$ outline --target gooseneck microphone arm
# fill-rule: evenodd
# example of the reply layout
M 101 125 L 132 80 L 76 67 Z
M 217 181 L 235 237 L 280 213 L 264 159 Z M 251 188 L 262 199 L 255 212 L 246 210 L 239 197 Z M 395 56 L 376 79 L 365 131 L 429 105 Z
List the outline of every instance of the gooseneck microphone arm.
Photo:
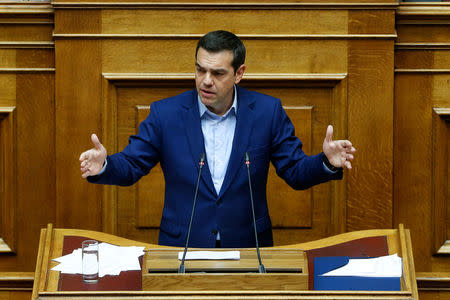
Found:
M 248 153 L 249 152 L 245 152 L 245 164 L 247 167 L 248 174 L 248 178 L 250 193 L 251 206 L 252 210 L 253 220 L 254 229 L 256 245 L 256 249 L 259 263 L 259 268 L 258 266 L 259 273 L 266 273 L 266 271 L 264 265 L 262 264 L 259 247 L 258 240 L 256 225 L 256 221 L 254 207 L 253 195 L 251 182 L 250 171 L 250 159 Z
M 199 167 L 199 172 L 196 185 L 193 203 L 190 221 L 187 234 L 186 242 L 181 263 L 179 267 L 178 273 L 185 273 L 185 259 L 187 252 L 190 234 L 195 208 L 196 201 L 198 193 L 199 184 L 203 167 L 205 163 L 205 153 L 200 154 Z

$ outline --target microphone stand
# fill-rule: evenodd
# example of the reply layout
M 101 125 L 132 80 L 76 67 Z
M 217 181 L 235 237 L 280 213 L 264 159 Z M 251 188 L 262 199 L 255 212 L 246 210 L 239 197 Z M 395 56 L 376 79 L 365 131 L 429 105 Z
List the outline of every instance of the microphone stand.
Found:
M 245 152 L 245 163 L 247 167 L 248 174 L 248 178 L 250 193 L 251 205 L 252 209 L 253 221 L 255 237 L 256 244 L 256 248 L 259 264 L 259 268 L 258 266 L 259 273 L 266 273 L 266 270 L 263 264 L 262 264 L 259 247 L 258 240 L 256 225 L 256 221 L 254 207 L 253 195 L 251 183 L 250 170 L 250 159 L 248 153 L 249 152 Z
M 188 230 L 185 247 L 181 263 L 179 267 L 178 273 L 185 273 L 185 259 L 187 252 L 189 240 L 191 229 L 194 213 L 197 196 L 198 192 L 199 184 L 201 176 L 202 169 L 205 163 L 205 153 L 200 154 L 199 167 L 199 172 L 197 180 L 194 198 L 190 221 L 189 225 Z

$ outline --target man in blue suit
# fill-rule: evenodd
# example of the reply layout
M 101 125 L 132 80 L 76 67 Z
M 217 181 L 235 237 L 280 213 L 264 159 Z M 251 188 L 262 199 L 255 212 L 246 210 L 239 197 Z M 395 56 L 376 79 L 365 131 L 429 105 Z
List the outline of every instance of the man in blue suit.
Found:
M 251 160 L 251 173 L 255 207 L 256 225 L 260 246 L 273 246 L 272 231 L 266 197 L 266 188 L 269 165 L 271 161 L 280 175 L 293 189 L 306 189 L 314 185 L 343 177 L 343 167 L 350 169 L 355 150 L 348 140 L 332 141 L 333 126 L 328 126 L 322 153 L 308 157 L 302 150 L 302 143 L 294 134 L 294 127 L 283 109 L 279 99 L 237 87 L 245 71 L 245 47 L 238 37 L 228 31 L 212 31 L 199 40 L 196 52 L 195 75 L 196 89 L 173 97 L 152 103 L 149 116 L 140 125 L 138 134 L 130 137 L 129 144 L 123 151 L 109 156 L 95 134 L 91 138 L 95 147 L 80 155 L 82 177 L 93 183 L 121 185 L 131 185 L 145 175 L 159 162 L 164 173 L 165 183 L 165 203 L 160 227 L 159 244 L 184 247 L 191 213 L 195 187 L 199 170 L 199 159 L 202 153 L 206 153 L 206 162 L 201 178 L 189 245 L 193 247 L 255 247 L 255 242 L 247 172 L 243 156 L 247 151 Z

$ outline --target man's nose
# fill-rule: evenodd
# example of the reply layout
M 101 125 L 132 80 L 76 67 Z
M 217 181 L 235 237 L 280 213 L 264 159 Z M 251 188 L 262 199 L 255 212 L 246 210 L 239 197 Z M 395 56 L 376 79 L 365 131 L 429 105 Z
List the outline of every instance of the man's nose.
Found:
M 210 73 L 208 72 L 207 71 L 203 79 L 203 83 L 206 85 L 211 86 L 213 83 L 212 77 Z

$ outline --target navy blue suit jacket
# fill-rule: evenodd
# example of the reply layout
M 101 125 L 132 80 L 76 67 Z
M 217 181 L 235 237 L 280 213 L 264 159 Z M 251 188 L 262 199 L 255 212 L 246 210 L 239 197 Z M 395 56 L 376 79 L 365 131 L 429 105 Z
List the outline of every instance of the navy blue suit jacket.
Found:
M 256 224 L 261 246 L 273 246 L 271 224 L 266 197 L 266 187 L 269 163 L 272 162 L 280 176 L 294 189 L 306 189 L 312 186 L 329 180 L 342 178 L 342 169 L 335 174 L 329 174 L 324 168 L 322 159 L 323 153 L 313 156 L 307 156 L 302 150 L 302 143 L 294 134 L 294 128 L 281 105 L 281 100 L 237 87 L 238 101 L 235 132 L 230 160 L 220 192 L 216 193 L 206 161 L 201 178 L 189 245 L 193 247 L 214 247 L 216 238 L 215 232 L 220 231 L 221 247 L 255 247 L 255 242 L 247 173 L 244 161 L 244 153 L 248 151 L 251 161 L 251 172 L 255 206 Z M 138 134 L 130 137 L 130 143 L 122 152 L 109 156 L 106 171 L 99 176 L 87 177 L 90 182 L 128 186 L 133 184 L 148 172 L 160 161 L 165 178 L 165 201 L 160 227 L 159 244 L 184 247 L 191 212 L 196 182 L 199 170 L 198 162 L 201 153 L 205 153 L 196 89 L 176 96 L 152 103 L 149 116 L 140 125 Z

